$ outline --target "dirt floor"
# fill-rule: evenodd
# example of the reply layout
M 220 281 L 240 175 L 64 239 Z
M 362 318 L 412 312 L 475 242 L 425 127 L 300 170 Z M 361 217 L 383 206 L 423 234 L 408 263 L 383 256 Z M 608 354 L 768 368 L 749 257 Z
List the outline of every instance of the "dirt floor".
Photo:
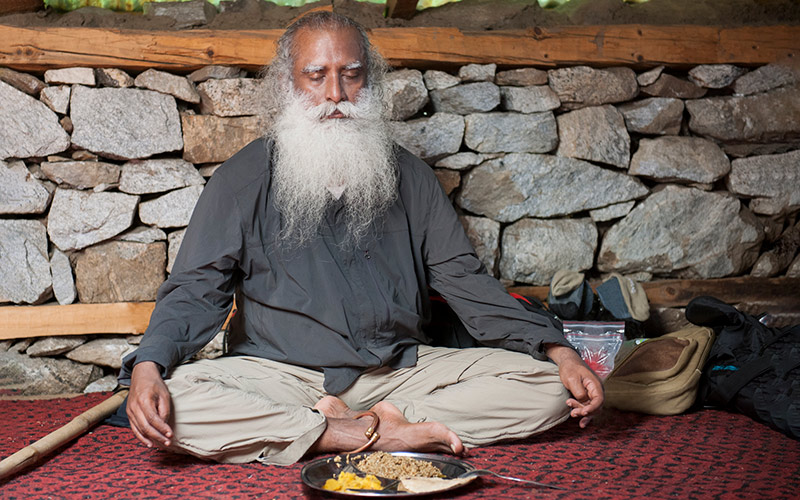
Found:
M 381 27 L 456 27 L 467 30 L 523 29 L 538 26 L 546 27 L 578 25 L 629 24 L 687 24 L 731 26 L 783 24 L 800 24 L 800 0 L 654 0 L 641 4 L 628 4 L 620 0 L 574 0 L 556 9 L 542 9 L 535 0 L 466 0 L 418 12 L 411 20 L 389 19 L 383 17 L 384 5 L 358 2 L 354 0 L 323 0 L 300 8 L 280 7 L 262 0 L 236 0 L 215 16 L 205 28 L 220 29 L 250 29 L 283 28 L 296 16 L 308 9 L 333 4 L 334 10 L 354 18 L 368 28 Z M 89 7 L 66 13 L 60 13 L 48 9 L 37 12 L 0 16 L 0 24 L 31 27 L 36 26 L 96 27 L 134 29 L 173 29 L 174 20 L 163 17 L 154 17 L 133 13 L 116 13 L 108 10 Z

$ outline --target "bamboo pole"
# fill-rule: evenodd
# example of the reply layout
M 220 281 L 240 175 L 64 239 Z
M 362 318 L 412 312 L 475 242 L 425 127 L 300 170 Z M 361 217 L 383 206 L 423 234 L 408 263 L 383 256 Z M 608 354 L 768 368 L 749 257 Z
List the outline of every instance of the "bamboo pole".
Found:
M 0 481 L 24 469 L 37 463 L 43 458 L 65 444 L 87 432 L 91 427 L 117 410 L 124 400 L 128 393 L 127 389 L 120 391 L 104 401 L 76 417 L 69 423 L 32 444 L 13 454 L 0 462 Z

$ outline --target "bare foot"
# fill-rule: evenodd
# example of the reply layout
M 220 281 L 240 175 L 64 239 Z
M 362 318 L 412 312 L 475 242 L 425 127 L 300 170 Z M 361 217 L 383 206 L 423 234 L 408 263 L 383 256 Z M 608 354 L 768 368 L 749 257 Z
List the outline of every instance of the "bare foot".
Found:
M 337 397 L 328 395 L 324 397 L 314 405 L 314 409 L 318 410 L 329 419 L 351 419 L 360 413 L 354 410 L 353 410 L 343 401 Z
M 432 451 L 450 453 L 461 455 L 465 452 L 464 446 L 456 434 L 443 424 L 436 422 L 410 423 L 403 415 L 399 409 L 389 402 L 381 401 L 371 408 L 380 418 L 380 423 L 378 427 L 380 438 L 374 445 L 374 449 L 382 451 Z
M 398 408 L 387 402 L 380 402 L 371 408 L 381 419 L 377 429 L 380 437 L 371 449 L 382 451 L 432 451 L 463 455 L 466 449 L 456 434 L 443 424 L 436 422 L 410 423 Z M 325 415 L 327 422 L 326 429 L 314 445 L 309 449 L 309 453 L 340 452 L 356 449 L 365 443 L 365 431 L 371 422 L 369 417 L 354 419 L 360 412 L 351 409 L 340 399 L 333 396 L 325 396 L 313 407 Z

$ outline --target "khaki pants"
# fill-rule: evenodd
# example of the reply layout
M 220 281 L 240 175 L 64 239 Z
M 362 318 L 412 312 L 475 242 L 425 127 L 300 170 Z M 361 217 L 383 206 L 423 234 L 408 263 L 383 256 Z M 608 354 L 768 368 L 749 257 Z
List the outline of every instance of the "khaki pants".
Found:
M 395 404 L 410 422 L 435 421 L 445 424 L 459 436 L 465 446 L 472 447 L 508 439 L 521 438 L 543 431 L 567 419 L 569 410 L 565 403 L 569 393 L 560 382 L 556 365 L 536 360 L 525 354 L 490 348 L 456 349 L 420 346 L 417 366 L 404 369 L 381 368 L 365 372 L 346 392 L 337 395 L 354 410 L 364 410 L 383 400 Z M 270 464 L 287 465 L 298 461 L 318 439 L 326 428 L 325 416 L 311 408 L 325 395 L 322 372 L 254 357 L 225 357 L 213 360 L 202 360 L 178 367 L 166 382 L 173 400 L 172 419 L 174 450 L 221 462 L 240 463 L 257 460 Z

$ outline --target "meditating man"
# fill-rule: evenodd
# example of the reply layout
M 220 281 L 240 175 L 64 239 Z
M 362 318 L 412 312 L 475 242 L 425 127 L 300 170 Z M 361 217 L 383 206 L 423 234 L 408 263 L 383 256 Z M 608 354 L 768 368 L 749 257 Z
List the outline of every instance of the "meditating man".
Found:
M 279 113 L 265 138 L 249 144 L 216 171 L 199 200 L 168 281 L 161 288 L 151 322 L 138 350 L 125 358 L 119 381 L 131 385 L 127 410 L 134 433 L 143 443 L 219 461 L 290 464 L 311 453 L 357 450 L 413 450 L 463 454 L 467 448 L 542 432 L 573 415 L 584 427 L 603 402 L 602 384 L 565 340 L 556 322 L 524 310 L 485 269 L 473 251 L 451 204 L 429 166 L 392 142 L 383 109 L 381 87 L 385 64 L 371 47 L 363 29 L 345 16 L 324 12 L 308 14 L 292 25 L 281 38 L 266 80 Z M 442 295 L 482 347 L 459 349 L 433 346 L 421 329 L 430 312 L 428 286 Z M 220 330 L 235 297 L 238 310 L 231 321 L 227 356 L 184 364 Z

